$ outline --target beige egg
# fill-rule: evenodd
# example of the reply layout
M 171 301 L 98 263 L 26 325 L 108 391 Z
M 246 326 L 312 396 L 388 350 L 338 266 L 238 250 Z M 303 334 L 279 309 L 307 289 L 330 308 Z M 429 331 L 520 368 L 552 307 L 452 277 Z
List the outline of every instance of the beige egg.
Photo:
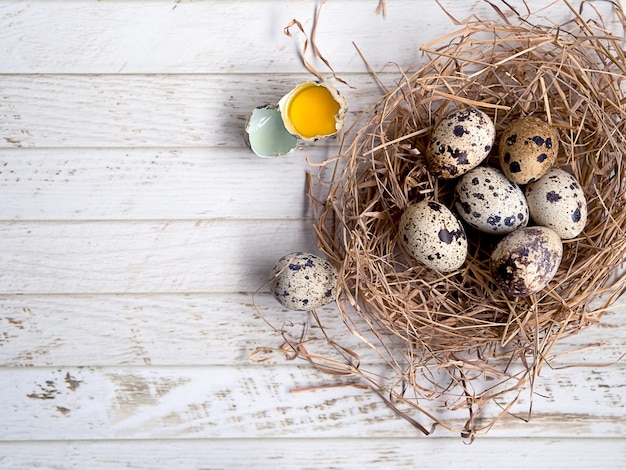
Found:
M 335 267 L 329 262 L 320 257 L 310 253 L 296 252 L 285 255 L 277 262 L 271 271 L 270 278 L 270 291 L 279 303 L 290 310 L 313 310 L 333 301 L 335 296 L 338 273 Z
M 505 236 L 496 246 L 490 258 L 490 271 L 495 283 L 509 296 L 527 296 L 540 291 L 548 285 L 555 275 L 562 259 L 563 249 L 561 239 L 558 234 L 549 228 L 541 226 L 521 228 Z
M 524 194 L 520 187 L 506 178 L 506 177 L 499 169 L 486 166 L 480 166 L 469 171 L 460 178 L 455 188 L 455 208 L 457 212 L 466 223 L 478 230 L 488 233 L 505 234 L 527 225 L 529 218 L 529 211 Z
M 535 181 L 545 174 L 554 163 L 558 155 L 559 143 L 559 136 L 556 129 L 539 118 L 533 117 L 525 117 L 515 121 L 504 130 L 499 141 L 499 152 L 500 164 L 507 178 L 516 183 L 522 185 Z
M 406 208 L 401 217 L 398 230 L 400 242 L 409 255 L 429 268 L 442 272 L 454 271 L 462 266 L 467 256 L 468 244 L 464 228 L 452 211 L 439 202 L 423 200 Z
M 476 167 L 490 154 L 495 138 L 495 126 L 489 116 L 480 110 L 473 108 L 468 108 L 455 111 L 447 115 L 443 119 L 433 130 L 426 152 L 426 161 L 429 170 L 434 176 L 445 179 L 450 179 L 458 177 Z
M 574 176 L 562 169 L 552 168 L 542 177 L 535 182 L 527 185 L 525 189 L 525 195 L 532 219 L 538 224 L 552 228 L 562 239 L 570 239 L 579 235 L 585 227 L 588 214 L 586 199 L 582 188 Z

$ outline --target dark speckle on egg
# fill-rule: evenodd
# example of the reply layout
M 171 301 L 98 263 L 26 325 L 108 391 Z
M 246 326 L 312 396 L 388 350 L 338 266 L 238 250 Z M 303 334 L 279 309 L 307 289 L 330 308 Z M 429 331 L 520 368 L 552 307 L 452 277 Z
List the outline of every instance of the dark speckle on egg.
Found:
M 493 216 L 489 216 L 487 220 L 487 223 L 492 226 L 496 226 L 501 221 L 501 217 L 497 215 L 491 215 Z
M 561 196 L 556 192 L 552 190 L 553 191 L 548 191 L 546 194 L 546 200 L 551 203 L 555 203 L 559 201 L 561 198 Z
M 519 162 L 515 161 L 509 164 L 509 168 L 511 173 L 517 173 L 521 172 L 521 166 Z
M 429 208 L 434 211 L 439 212 L 442 210 L 442 206 L 439 204 L 433 201 L 429 201 L 428 204 Z
M 544 143 L 544 139 L 540 136 L 536 136 L 532 137 L 533 142 L 538 146 L 542 146 Z
M 457 137 L 461 137 L 467 133 L 469 133 L 469 131 L 466 131 L 464 127 L 461 125 L 456 125 L 453 130 L 454 135 Z

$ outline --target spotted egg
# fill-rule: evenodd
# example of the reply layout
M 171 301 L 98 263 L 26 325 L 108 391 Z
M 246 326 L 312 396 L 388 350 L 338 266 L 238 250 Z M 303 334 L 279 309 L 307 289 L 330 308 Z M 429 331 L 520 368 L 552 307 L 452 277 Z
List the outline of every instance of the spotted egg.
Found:
M 442 272 L 448 272 L 455 271 L 463 265 L 467 256 L 468 248 L 466 233 L 461 223 L 450 209 L 438 202 L 424 200 L 407 207 L 401 217 L 398 229 L 400 243 L 411 257 L 420 262 L 429 268 Z
M 482 232 L 505 234 L 527 225 L 529 218 L 529 210 L 523 192 L 519 186 L 509 180 L 499 169 L 485 166 L 480 166 L 464 174 L 459 180 L 455 188 L 455 210 L 467 224 Z
M 286 255 L 277 262 L 270 273 L 270 291 L 280 304 L 291 310 L 313 310 L 333 301 L 335 296 L 338 273 L 332 264 L 320 257 L 310 253 L 295 252 Z
M 574 176 L 562 169 L 552 168 L 542 177 L 535 182 L 527 185 L 525 189 L 525 194 L 531 217 L 537 224 L 552 228 L 562 239 L 571 239 L 579 235 L 585 227 L 588 214 L 586 199 L 583 189 Z
M 455 111 L 446 115 L 435 127 L 426 150 L 426 161 L 429 170 L 434 176 L 445 179 L 449 179 L 458 177 L 479 165 L 488 155 L 492 148 L 495 138 L 495 126 L 489 116 L 476 108 L 468 108 Z
M 501 135 L 499 143 L 499 154 L 500 164 L 505 174 L 510 180 L 522 185 L 535 181 L 545 174 L 554 163 L 557 157 L 559 148 L 559 138 L 558 131 L 548 123 L 536 117 L 525 117 L 512 122 Z
M 490 271 L 494 281 L 504 293 L 510 296 L 527 296 L 538 292 L 547 286 L 556 274 L 563 255 L 563 248 L 560 236 L 550 228 L 541 226 L 525 227 L 510 233 L 500 240 L 493 251 L 490 260 Z

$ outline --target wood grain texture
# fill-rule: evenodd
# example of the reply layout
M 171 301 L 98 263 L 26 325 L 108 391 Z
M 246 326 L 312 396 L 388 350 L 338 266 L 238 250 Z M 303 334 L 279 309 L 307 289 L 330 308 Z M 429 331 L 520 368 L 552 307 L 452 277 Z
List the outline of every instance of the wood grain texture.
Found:
M 28 222 L 13 222 L 0 224 L 0 263 L 7 268 L 0 272 L 0 284 L 4 293 L 54 293 L 75 294 L 92 293 L 171 292 L 187 293 L 254 292 L 267 282 L 269 269 L 285 254 L 295 251 L 315 251 L 315 243 L 311 220 L 234 220 L 212 219 L 192 221 L 158 221 L 118 223 L 114 221 L 92 222 L 88 221 L 32 223 Z
M 226 75 L 222 74 L 88 75 L 4 75 L 0 81 L 0 123 L 3 129 L 0 147 L 90 148 L 143 147 L 155 148 L 220 147 L 232 147 L 242 150 L 247 148 L 244 139 L 245 124 L 252 110 L 257 106 L 277 102 L 297 84 L 315 78 L 305 74 L 278 76 L 266 73 Z M 372 76 L 365 74 L 351 74 L 346 77 L 353 89 L 339 83 L 335 84 L 349 102 L 350 113 L 347 126 L 379 93 L 379 88 Z M 337 138 L 331 138 L 305 148 L 316 149 L 337 145 Z M 380 78 L 390 85 L 402 78 L 395 74 L 381 74 Z
M 317 146 L 308 151 L 299 151 L 279 159 L 261 159 L 251 153 L 232 148 L 216 150 L 204 148 L 168 148 L 18 149 L 5 149 L 0 152 L 0 189 L 5 197 L 0 208 L 0 220 L 10 221 L 19 220 L 59 221 L 102 220 L 132 221 L 145 220 L 254 219 L 283 219 L 306 218 L 313 216 L 308 195 L 307 172 L 311 172 L 316 182 L 319 171 L 308 162 L 319 162 L 330 155 L 331 146 Z
M 300 55 L 305 37 L 294 29 L 288 38 L 282 29 L 295 17 L 309 35 L 318 2 L 274 0 L 104 0 L 2 0 L 0 4 L 0 382 L 0 468 L 95 468 L 189 469 L 372 468 L 626 468 L 625 396 L 626 369 L 620 359 L 626 348 L 624 299 L 598 323 L 575 337 L 562 339 L 554 353 L 566 353 L 543 369 L 532 398 L 533 412 L 530 423 L 511 415 L 470 446 L 442 427 L 426 439 L 372 393 L 347 385 L 349 378 L 324 375 L 307 364 L 275 354 L 267 363 L 253 363 L 248 355 L 258 347 L 279 347 L 282 339 L 271 332 L 255 310 L 296 337 L 306 328 L 311 347 L 333 355 L 308 313 L 283 311 L 263 287 L 270 267 L 287 251 L 316 249 L 306 172 L 337 151 L 338 138 L 304 146 L 283 159 L 259 159 L 246 148 L 243 130 L 252 107 L 276 101 L 297 83 L 314 78 L 306 72 Z M 375 14 L 377 0 L 331 0 L 323 6 L 316 40 L 321 51 L 352 88 L 334 82 L 350 103 L 349 123 L 381 93 L 354 44 L 388 87 L 421 62 L 420 45 L 458 27 L 450 17 L 462 20 L 474 14 L 493 19 L 499 14 L 485 1 L 387 0 L 388 17 Z M 558 23 L 572 15 L 561 2 L 525 1 L 548 22 Z M 386 373 L 380 359 L 354 337 L 345 336 L 345 346 L 359 351 L 363 366 Z M 622 35 L 609 1 L 585 3 L 582 13 L 593 17 L 598 9 L 612 31 Z M 346 330 L 333 305 L 319 311 L 333 334 Z M 306 58 L 329 79 L 332 74 L 308 49 Z M 513 413 L 527 412 L 531 396 L 527 390 Z M 468 416 L 464 409 L 450 418 L 460 429 Z M 515 16 L 503 2 L 493 2 L 509 18 Z M 493 405 L 485 416 L 500 411 Z
M 351 386 L 337 387 L 337 382 L 307 366 L 258 364 L 246 366 L 150 367 L 82 368 L 2 368 L 3 380 L 12 386 L 0 388 L 0 408 L 3 418 L 0 428 L 0 441 L 102 439 L 288 438 L 393 437 L 422 437 L 420 432 L 394 413 L 377 395 Z M 544 438 L 586 436 L 605 437 L 624 436 L 626 397 L 619 386 L 605 386 L 611 380 L 626 384 L 626 367 L 594 370 L 585 375 L 574 369 L 555 371 L 545 369 L 532 397 L 533 411 L 530 421 L 526 421 L 530 400 L 529 393 L 524 394 L 506 418 L 485 437 L 514 437 L 540 435 Z M 466 410 L 444 412 L 426 402 L 424 407 L 461 430 L 469 416 Z M 482 411 L 485 418 L 501 413 L 499 406 L 491 405 Z M 460 437 L 440 427 L 433 436 Z M 429 427 L 429 419 L 417 414 L 418 420 Z M 323 387 L 310 392 L 309 387 Z
M 0 30 L 2 34 L 0 62 L 8 73 L 157 73 L 165 71 L 173 73 L 204 73 L 208 71 L 229 74 L 264 72 L 275 74 L 304 72 L 298 53 L 305 39 L 294 29 L 294 38 L 285 37 L 282 30 L 294 18 L 301 20 L 306 32 L 310 34 L 317 3 L 312 1 L 293 2 L 275 1 L 174 1 L 168 0 L 123 2 L 86 0 L 80 2 L 55 0 L 53 7 L 47 7 L 44 0 L 4 1 L 0 13 Z M 374 69 L 379 70 L 393 62 L 405 66 L 413 66 L 421 45 L 457 28 L 444 11 L 432 1 L 387 0 L 387 18 L 374 14 L 378 1 L 334 0 L 324 5 L 317 36 L 318 47 L 339 72 L 365 72 L 366 68 L 353 45 L 355 41 Z M 487 3 L 477 0 L 459 3 L 453 0 L 444 0 L 440 4 L 460 22 L 473 14 L 486 19 L 493 19 L 497 14 Z M 540 12 L 544 22 L 557 24 L 572 16 L 562 5 L 546 9 L 552 2 L 526 0 L 531 10 Z M 604 2 L 593 2 L 607 21 L 614 20 L 610 6 Z M 515 15 L 501 3 L 500 7 L 510 18 Z M 517 4 L 518 13 L 527 14 L 526 7 Z M 314 61 L 320 71 L 324 67 L 321 61 Z
M 621 470 L 626 453 L 626 445 L 619 439 L 551 438 L 485 439 L 468 446 L 457 440 L 442 438 L 417 439 L 411 438 L 385 438 L 364 439 L 355 438 L 311 439 L 263 439 L 255 440 L 227 439 L 103 441 L 99 442 L 83 441 L 21 443 L 8 445 L 0 444 L 0 464 L 7 468 L 59 468 L 51 462 L 63 462 L 63 468 L 81 468 L 87 460 L 92 470 L 108 470 L 113 467 L 134 470 L 155 470 L 163 468 L 191 469 L 234 470 L 246 467 L 262 470 L 293 469 L 313 470 L 322 468 L 345 469 L 361 468 L 386 470 L 391 467 L 436 470 L 458 468 L 460 453 L 465 468 L 503 468 L 514 470 L 543 469 L 549 464 L 551 469 L 598 468 L 605 470 Z
M 0 364 L 12 367 L 53 367 L 57 365 L 79 367 L 86 364 L 102 367 L 129 366 L 250 365 L 249 355 L 257 348 L 270 347 L 278 348 L 284 342 L 257 314 L 257 309 L 274 327 L 281 328 L 291 337 L 299 339 L 305 330 L 308 349 L 333 358 L 338 356 L 324 339 L 323 333 L 309 313 L 286 311 L 266 292 L 255 295 L 246 293 L 200 294 L 172 294 L 22 295 L 0 296 L 0 309 L 3 313 L 0 323 Z M 552 353 L 554 366 L 581 364 L 580 375 L 589 373 L 597 365 L 615 363 L 626 349 L 626 338 L 618 333 L 626 327 L 626 316 L 623 308 L 605 315 L 601 322 L 572 337 L 562 338 Z M 317 310 L 326 331 L 344 347 L 356 352 L 363 364 L 382 364 L 381 358 L 360 340 L 349 334 L 334 305 L 330 305 Z

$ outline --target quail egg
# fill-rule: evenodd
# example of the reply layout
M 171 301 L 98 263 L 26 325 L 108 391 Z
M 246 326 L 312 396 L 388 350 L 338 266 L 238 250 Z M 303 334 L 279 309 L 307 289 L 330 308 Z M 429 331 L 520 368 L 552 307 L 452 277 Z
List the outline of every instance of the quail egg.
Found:
M 429 171 L 435 176 L 445 179 L 455 178 L 478 166 L 488 155 L 492 148 L 495 138 L 495 127 L 493 122 L 487 114 L 475 108 L 468 108 L 455 111 L 445 116 L 441 122 L 437 124 L 432 133 L 426 152 L 426 160 Z
M 313 310 L 333 301 L 335 296 L 338 273 L 335 267 L 329 262 L 314 254 L 301 252 L 295 252 L 286 255 L 279 260 L 271 271 L 270 291 L 280 304 L 291 310 Z
M 335 88 L 323 82 L 310 81 L 299 84 L 279 101 L 278 105 L 286 128 L 289 132 L 305 141 L 313 141 L 336 134 L 343 126 L 347 112 L 347 106 L 345 100 Z
M 505 234 L 527 225 L 529 218 L 529 210 L 523 192 L 518 185 L 512 182 L 497 168 L 480 166 L 469 171 L 460 178 L 455 188 L 455 210 L 467 224 L 483 232 Z
M 468 250 L 468 244 L 465 231 L 461 223 L 450 209 L 438 202 L 423 200 L 406 208 L 401 217 L 398 230 L 400 242 L 409 255 L 429 268 L 442 272 L 448 272 L 453 271 L 461 267 L 465 261 Z
M 559 148 L 559 138 L 558 131 L 548 123 L 536 117 L 527 117 L 516 120 L 502 133 L 499 143 L 499 156 L 501 166 L 505 174 L 510 180 L 522 185 L 535 181 L 545 174 L 554 163 L 557 157 Z
M 563 251 L 561 239 L 558 234 L 549 228 L 541 226 L 534 226 L 521 228 L 505 236 L 496 246 L 490 258 L 490 271 L 494 281 L 508 296 L 527 296 L 540 291 L 553 279 L 561 262 Z
M 527 185 L 525 189 L 525 194 L 531 217 L 538 224 L 552 228 L 562 239 L 570 239 L 579 235 L 585 227 L 588 213 L 584 191 L 574 176 L 562 169 L 552 168 L 542 177 L 535 182 Z

